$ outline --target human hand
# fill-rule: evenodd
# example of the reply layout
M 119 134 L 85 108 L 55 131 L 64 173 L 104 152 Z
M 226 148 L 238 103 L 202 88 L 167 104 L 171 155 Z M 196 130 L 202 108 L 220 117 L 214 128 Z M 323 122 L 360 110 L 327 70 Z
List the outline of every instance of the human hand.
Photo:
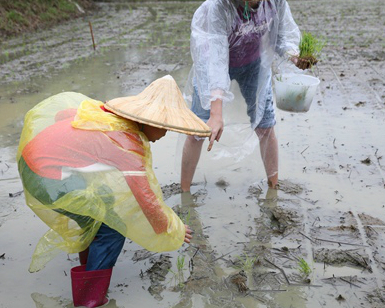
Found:
M 215 140 L 218 141 L 219 141 L 223 131 L 223 125 L 224 127 L 223 121 L 221 116 L 211 116 L 207 123 L 207 124 L 211 129 L 211 134 L 209 140 L 209 145 L 207 149 L 209 152 L 212 148 L 213 144 Z
M 304 70 L 310 68 L 318 62 L 319 61 L 315 58 L 314 57 L 310 58 L 301 58 L 298 56 L 292 56 L 290 59 L 298 68 Z
M 215 140 L 218 142 L 221 137 L 224 128 L 224 124 L 222 116 L 222 101 L 219 99 L 215 100 L 217 101 L 212 102 L 211 108 L 210 117 L 207 123 L 207 124 L 211 129 L 211 134 L 209 140 L 209 145 L 207 150 L 209 151 L 211 150 Z
M 185 225 L 185 235 L 184 242 L 186 243 L 190 243 L 191 238 L 192 240 L 192 236 L 191 234 L 192 232 L 188 225 Z

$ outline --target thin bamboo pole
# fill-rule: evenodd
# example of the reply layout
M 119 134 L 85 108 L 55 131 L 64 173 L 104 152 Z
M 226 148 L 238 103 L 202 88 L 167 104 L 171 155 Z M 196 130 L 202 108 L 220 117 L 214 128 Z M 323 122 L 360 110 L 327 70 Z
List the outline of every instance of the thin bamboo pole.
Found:
M 93 45 L 93 49 L 96 50 L 96 47 L 93 33 L 92 26 L 91 22 L 89 21 L 90 32 L 91 34 Z

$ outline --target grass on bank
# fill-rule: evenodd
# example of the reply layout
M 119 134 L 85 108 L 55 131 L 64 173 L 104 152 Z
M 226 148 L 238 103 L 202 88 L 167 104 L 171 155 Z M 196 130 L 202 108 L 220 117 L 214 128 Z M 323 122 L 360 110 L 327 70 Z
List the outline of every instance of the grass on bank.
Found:
M 92 8 L 94 4 L 92 0 L 78 0 L 74 1 L 68 0 L 15 0 L 11 1 L 7 0 L 0 0 L 0 35 L 5 36 L 10 36 L 25 32 L 34 30 L 40 27 L 44 27 L 49 26 L 63 20 L 67 20 L 71 18 L 80 16 L 82 14 L 82 10 L 86 11 Z

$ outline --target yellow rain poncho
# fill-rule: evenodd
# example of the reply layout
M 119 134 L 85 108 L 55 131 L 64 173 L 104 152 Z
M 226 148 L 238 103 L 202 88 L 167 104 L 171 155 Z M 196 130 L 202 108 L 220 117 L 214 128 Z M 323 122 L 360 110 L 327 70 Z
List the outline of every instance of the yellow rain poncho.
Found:
M 67 92 L 50 97 L 36 106 L 27 113 L 17 155 L 20 175 L 23 183 L 27 205 L 51 228 L 40 240 L 33 255 L 30 272 L 38 271 L 61 251 L 75 253 L 85 250 L 93 240 L 101 224 L 104 223 L 148 250 L 159 252 L 178 249 L 184 243 L 185 227 L 179 217 L 163 202 L 161 189 L 153 172 L 151 153 L 149 143 L 145 135 L 139 131 L 136 123 L 103 110 L 103 103 L 89 98 L 79 93 Z

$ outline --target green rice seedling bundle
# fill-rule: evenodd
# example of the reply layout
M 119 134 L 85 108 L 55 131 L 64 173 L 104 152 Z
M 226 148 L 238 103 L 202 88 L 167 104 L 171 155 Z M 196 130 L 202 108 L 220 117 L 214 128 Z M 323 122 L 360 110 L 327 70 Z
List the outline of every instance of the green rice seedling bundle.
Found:
M 325 42 L 315 37 L 309 32 L 303 32 L 302 35 L 299 46 L 300 53 L 299 56 L 299 60 L 308 63 L 310 67 L 314 65 L 318 62 L 318 58 L 325 44 Z

